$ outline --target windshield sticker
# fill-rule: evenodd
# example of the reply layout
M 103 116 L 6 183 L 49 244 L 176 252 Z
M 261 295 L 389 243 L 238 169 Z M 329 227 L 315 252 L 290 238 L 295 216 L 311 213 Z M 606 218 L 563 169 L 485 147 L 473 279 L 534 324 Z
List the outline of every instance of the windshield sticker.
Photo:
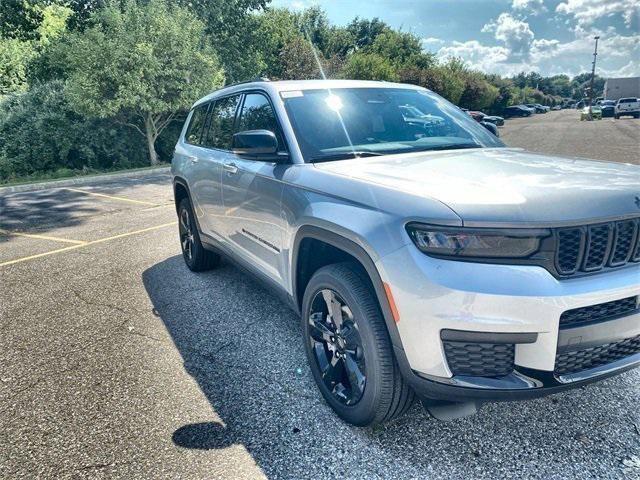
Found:
M 305 94 L 300 90 L 295 90 L 293 91 L 284 91 L 280 92 L 280 95 L 282 99 L 301 97 Z

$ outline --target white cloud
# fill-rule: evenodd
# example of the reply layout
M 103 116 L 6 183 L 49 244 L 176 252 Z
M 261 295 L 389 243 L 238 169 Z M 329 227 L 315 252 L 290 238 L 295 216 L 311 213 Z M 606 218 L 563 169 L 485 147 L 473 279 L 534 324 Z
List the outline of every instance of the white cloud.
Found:
M 490 32 L 494 33 L 495 39 L 504 43 L 505 47 L 509 50 L 509 58 L 513 61 L 527 59 L 535 36 L 528 23 L 524 21 L 514 17 L 508 13 L 502 13 L 494 20 L 484 25 L 481 31 L 486 33 Z
M 514 63 L 509 62 L 510 51 L 506 47 L 498 46 L 486 46 L 475 40 L 460 42 L 455 41 L 449 46 L 442 47 L 438 52 L 438 56 L 446 58 L 455 57 L 461 58 L 467 65 L 475 69 L 490 73 L 497 73 L 505 75 L 509 75 L 517 73 L 523 70 L 530 70 L 529 66 L 518 62 Z
M 423 48 L 430 50 L 432 50 L 442 46 L 446 43 L 444 40 L 434 37 L 427 37 L 429 38 L 424 38 L 421 40 Z
M 630 27 L 632 23 L 640 14 L 640 2 L 637 0 L 566 0 L 556 6 L 556 12 L 572 16 L 577 21 L 580 26 L 590 25 L 600 18 L 619 14 L 624 18 L 626 25 Z
M 547 11 L 546 7 L 544 5 L 544 0 L 513 0 L 512 5 L 512 9 L 515 11 L 520 11 L 525 13 L 529 13 L 535 15 Z

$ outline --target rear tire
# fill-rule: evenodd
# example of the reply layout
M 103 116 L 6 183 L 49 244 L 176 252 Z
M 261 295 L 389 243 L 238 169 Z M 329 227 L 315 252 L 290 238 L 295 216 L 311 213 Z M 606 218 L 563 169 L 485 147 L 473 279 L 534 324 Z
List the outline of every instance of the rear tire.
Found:
M 179 228 L 179 236 L 183 258 L 187 266 L 191 271 L 198 272 L 212 269 L 216 267 L 220 264 L 221 258 L 217 253 L 206 250 L 202 244 L 191 204 L 188 198 L 183 198 L 180 202 L 178 210 Z
M 301 319 L 305 348 L 313 376 L 323 397 L 340 418 L 350 424 L 358 426 L 370 426 L 390 420 L 405 413 L 414 402 L 414 394 L 401 375 L 395 358 L 385 322 L 365 272 L 356 263 L 339 263 L 320 268 L 312 277 L 304 293 Z

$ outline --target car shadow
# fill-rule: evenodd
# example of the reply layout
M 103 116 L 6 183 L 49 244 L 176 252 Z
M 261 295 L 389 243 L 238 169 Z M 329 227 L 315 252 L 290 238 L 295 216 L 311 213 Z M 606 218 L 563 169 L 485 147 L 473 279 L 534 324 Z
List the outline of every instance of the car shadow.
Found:
M 172 441 L 179 447 L 198 450 L 220 449 L 237 444 L 243 445 L 266 475 L 285 478 L 338 477 L 362 478 L 387 477 L 392 470 L 401 478 L 432 476 L 441 477 L 449 471 L 457 479 L 475 470 L 479 477 L 492 477 L 497 461 L 510 471 L 529 472 L 543 461 L 546 471 L 561 476 L 580 462 L 588 464 L 596 449 L 603 466 L 627 454 L 619 443 L 601 440 L 602 430 L 612 425 L 623 425 L 621 434 L 631 438 L 635 433 L 628 429 L 628 413 L 634 404 L 633 387 L 637 377 L 623 377 L 602 382 L 599 386 L 528 402 L 485 405 L 476 416 L 449 422 L 434 421 L 417 404 L 403 417 L 376 428 L 355 428 L 341 422 L 324 402 L 313 382 L 302 345 L 298 317 L 275 296 L 235 267 L 225 264 L 210 272 L 194 274 L 187 270 L 181 256 L 173 256 L 143 271 L 142 279 L 156 315 L 162 320 L 182 358 L 185 369 L 195 380 L 221 422 L 188 423 L 173 432 Z M 597 418 L 588 412 L 598 410 Z

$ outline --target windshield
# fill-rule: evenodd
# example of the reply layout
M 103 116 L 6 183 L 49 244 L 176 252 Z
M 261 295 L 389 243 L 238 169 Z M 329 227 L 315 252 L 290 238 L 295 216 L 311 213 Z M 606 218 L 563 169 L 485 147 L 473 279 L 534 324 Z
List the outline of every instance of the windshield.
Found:
M 504 147 L 503 143 L 468 115 L 441 97 L 428 91 L 415 89 L 371 88 L 340 88 L 330 89 L 280 92 L 305 161 L 312 162 L 336 160 L 347 158 L 409 152 L 463 148 Z

